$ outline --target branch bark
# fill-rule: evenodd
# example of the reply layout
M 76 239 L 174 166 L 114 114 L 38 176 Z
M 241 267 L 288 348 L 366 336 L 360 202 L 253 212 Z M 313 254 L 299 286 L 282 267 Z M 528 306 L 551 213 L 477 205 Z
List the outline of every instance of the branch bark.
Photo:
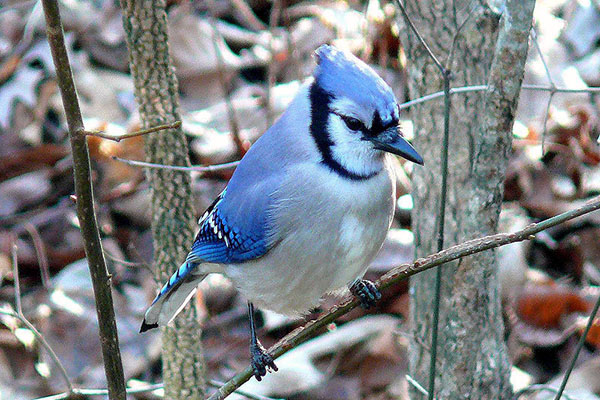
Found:
M 130 58 L 130 65 L 135 87 L 135 96 L 139 106 L 140 118 L 144 128 L 181 120 L 179 113 L 178 83 L 169 53 L 166 0 L 121 0 L 124 28 L 126 32 Z M 159 284 L 167 280 L 185 258 L 193 240 L 195 222 L 191 192 L 191 181 L 189 172 L 154 168 L 146 171 L 152 191 L 152 229 L 156 267 L 154 276 Z M 173 326 L 162 328 L 163 350 L 163 376 L 165 387 L 165 399 L 203 399 L 206 387 L 200 326 L 197 320 L 195 302 L 193 301 L 174 321 Z M 145 149 L 147 162 L 190 167 L 186 137 L 178 127 L 146 135 Z
M 600 209 L 600 196 L 589 201 L 581 207 L 558 215 L 538 223 L 531 224 L 524 229 L 513 233 L 502 233 L 474 239 L 422 258 L 417 259 L 411 263 L 406 263 L 392 269 L 378 280 L 375 284 L 379 289 L 383 290 L 412 276 L 458 259 L 479 253 L 512 243 L 532 239 L 537 233 L 589 213 Z M 329 310 L 316 319 L 289 333 L 268 351 L 275 358 L 279 357 L 298 345 L 317 335 L 321 329 L 358 306 L 359 302 L 355 300 L 347 300 Z M 223 400 L 253 376 L 253 371 L 250 366 L 243 371 L 237 374 L 217 390 L 208 400 Z
M 58 83 L 66 116 L 73 156 L 75 189 L 77 201 L 77 214 L 80 226 L 94 290 L 99 327 L 99 331 L 109 395 L 110 399 L 126 400 L 125 384 L 111 290 L 111 279 L 106 266 L 95 215 L 90 163 L 84 127 L 74 82 L 67 52 L 64 41 L 64 35 L 57 0 L 42 0 L 46 23 L 46 31 L 56 70 Z

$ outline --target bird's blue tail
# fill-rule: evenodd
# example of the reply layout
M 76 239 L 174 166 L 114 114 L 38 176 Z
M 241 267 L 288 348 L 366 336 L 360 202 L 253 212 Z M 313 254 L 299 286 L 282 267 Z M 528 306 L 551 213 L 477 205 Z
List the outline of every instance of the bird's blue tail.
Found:
M 160 291 L 146 312 L 139 332 L 144 332 L 151 329 L 167 325 L 183 308 L 194 294 L 199 283 L 204 279 L 205 275 L 200 275 L 194 274 L 197 264 L 186 260 L 170 278 Z

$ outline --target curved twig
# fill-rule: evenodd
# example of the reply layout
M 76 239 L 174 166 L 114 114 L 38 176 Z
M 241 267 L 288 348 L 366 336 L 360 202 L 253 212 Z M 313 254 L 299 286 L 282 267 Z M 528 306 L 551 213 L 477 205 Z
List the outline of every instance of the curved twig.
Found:
M 501 233 L 471 240 L 409 263 L 403 264 L 394 268 L 384 275 L 375 283 L 378 288 L 382 290 L 421 272 L 460 258 L 516 242 L 532 239 L 539 232 L 594 211 L 600 209 L 600 195 L 577 209 L 571 210 L 540 222 L 531 224 L 524 229 L 513 233 Z M 341 317 L 359 305 L 358 300 L 346 300 L 314 320 L 288 334 L 268 351 L 276 359 L 299 344 L 315 336 L 321 328 Z M 251 378 L 253 374 L 252 368 L 250 366 L 233 377 L 213 394 L 208 400 L 222 400 Z

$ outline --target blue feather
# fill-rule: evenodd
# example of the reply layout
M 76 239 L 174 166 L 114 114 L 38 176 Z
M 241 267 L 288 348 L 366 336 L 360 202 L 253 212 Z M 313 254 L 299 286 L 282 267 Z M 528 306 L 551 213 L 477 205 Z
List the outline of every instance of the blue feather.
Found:
M 186 261 L 193 263 L 205 262 L 226 264 L 233 263 L 239 263 L 260 257 L 267 252 L 267 243 L 264 226 L 259 225 L 249 229 L 242 230 L 237 226 L 231 224 L 223 210 L 227 198 L 225 189 L 199 220 L 200 228 Z
M 378 112 L 383 123 L 387 123 L 391 121 L 393 115 L 397 115 L 397 102 L 394 94 L 389 86 L 370 68 L 366 64 L 331 46 L 322 45 L 315 52 L 318 64 L 313 74 L 320 88 L 335 97 L 349 98 L 368 109 L 375 107 Z
M 268 196 L 255 197 L 251 195 L 261 193 L 242 183 L 245 179 L 244 173 L 233 176 L 228 187 L 221 193 L 199 220 L 199 231 L 185 261 L 163 286 L 152 304 L 175 289 L 185 281 L 195 279 L 195 271 L 198 264 L 205 263 L 218 263 L 223 264 L 240 263 L 261 257 L 269 250 L 265 217 L 267 212 L 262 211 L 268 204 Z M 254 208 L 254 213 L 242 214 L 240 210 L 246 210 Z M 229 192 L 237 193 L 233 200 L 226 194 Z
M 169 292 L 174 288 L 184 281 L 195 268 L 197 264 L 192 263 L 185 261 L 169 279 L 164 285 L 161 289 L 158 294 L 153 301 L 152 305 L 156 303 L 160 298 Z

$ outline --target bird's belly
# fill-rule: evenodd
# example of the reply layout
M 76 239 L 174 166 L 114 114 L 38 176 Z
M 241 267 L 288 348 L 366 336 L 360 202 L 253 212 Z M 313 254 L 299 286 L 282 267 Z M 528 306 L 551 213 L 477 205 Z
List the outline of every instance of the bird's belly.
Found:
M 227 266 L 226 272 L 234 281 L 244 296 L 259 307 L 288 315 L 300 315 L 315 307 L 324 294 L 345 287 L 363 274 L 381 246 L 389 226 L 389 219 L 384 215 L 377 221 L 370 221 L 367 225 L 353 214 L 342 216 L 336 232 L 325 229 L 318 224 L 306 228 L 283 240 L 262 258 L 241 264 Z
M 266 255 L 258 259 L 226 267 L 226 274 L 230 276 L 245 297 L 260 307 L 288 315 L 302 315 L 317 305 L 324 294 L 345 287 L 363 274 L 381 246 L 389 228 L 395 205 L 395 189 L 390 168 L 367 181 L 359 183 L 340 178 L 319 164 L 306 163 L 298 165 L 286 175 L 289 179 L 282 182 L 279 190 L 273 194 L 274 202 L 271 218 L 274 233 L 272 246 Z

